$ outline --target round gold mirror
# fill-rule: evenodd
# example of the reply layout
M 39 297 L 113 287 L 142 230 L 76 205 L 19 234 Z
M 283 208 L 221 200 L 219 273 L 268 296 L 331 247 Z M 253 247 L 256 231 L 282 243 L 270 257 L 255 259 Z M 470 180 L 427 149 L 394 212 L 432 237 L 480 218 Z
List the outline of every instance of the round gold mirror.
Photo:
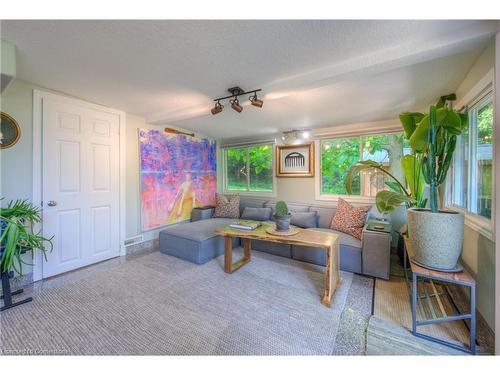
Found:
M 12 146 L 19 140 L 20 136 L 20 127 L 16 120 L 5 112 L 0 112 L 1 117 L 0 130 L 0 148 L 3 149 L 8 148 Z

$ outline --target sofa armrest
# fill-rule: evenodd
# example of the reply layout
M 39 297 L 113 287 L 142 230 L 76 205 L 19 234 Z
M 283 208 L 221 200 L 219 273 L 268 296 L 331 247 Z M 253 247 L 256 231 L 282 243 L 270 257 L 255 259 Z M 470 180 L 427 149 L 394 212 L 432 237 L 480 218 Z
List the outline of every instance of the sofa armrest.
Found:
M 201 208 L 193 208 L 191 216 L 191 220 L 192 222 L 209 219 L 211 218 L 214 212 L 214 208 L 210 207 L 205 207 Z
M 386 279 L 389 279 L 390 267 L 391 234 L 386 232 L 380 232 L 366 229 L 368 224 L 363 228 L 362 239 L 362 270 L 363 274 Z

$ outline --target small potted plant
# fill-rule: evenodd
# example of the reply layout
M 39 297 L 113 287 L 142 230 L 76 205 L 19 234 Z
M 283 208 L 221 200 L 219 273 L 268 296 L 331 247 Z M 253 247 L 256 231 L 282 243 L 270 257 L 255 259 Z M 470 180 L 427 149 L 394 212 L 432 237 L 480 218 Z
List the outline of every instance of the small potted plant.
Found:
M 280 232 L 288 231 L 290 225 L 291 215 L 289 212 L 287 204 L 283 201 L 278 201 L 276 204 L 275 214 L 274 215 L 274 219 L 276 223 L 276 230 Z

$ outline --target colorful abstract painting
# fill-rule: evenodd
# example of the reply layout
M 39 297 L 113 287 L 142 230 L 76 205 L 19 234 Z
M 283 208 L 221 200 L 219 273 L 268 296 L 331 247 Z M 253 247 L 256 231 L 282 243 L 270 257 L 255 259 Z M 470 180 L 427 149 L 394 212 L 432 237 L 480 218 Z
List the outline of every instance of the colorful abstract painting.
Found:
M 216 182 L 216 145 L 213 141 L 180 135 L 171 135 L 158 130 L 140 129 L 139 133 L 141 186 L 141 211 L 142 227 L 144 231 L 190 219 L 192 207 L 200 207 L 215 204 Z

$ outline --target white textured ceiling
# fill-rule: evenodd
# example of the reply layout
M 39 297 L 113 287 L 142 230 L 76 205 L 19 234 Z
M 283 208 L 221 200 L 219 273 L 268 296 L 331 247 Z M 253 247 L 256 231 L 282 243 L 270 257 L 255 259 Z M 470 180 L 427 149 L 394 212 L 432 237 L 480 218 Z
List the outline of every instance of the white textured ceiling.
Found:
M 17 46 L 18 78 L 75 96 L 142 116 L 152 123 L 170 123 L 220 138 L 231 138 L 270 133 L 298 127 L 316 127 L 393 118 L 403 109 L 421 109 L 440 95 L 455 90 L 499 24 L 488 21 L 1 21 L 1 37 Z M 247 107 L 238 115 L 228 107 L 216 117 L 209 114 L 213 97 L 225 95 L 227 88 L 235 85 L 248 89 L 262 88 L 266 100 L 263 109 Z

